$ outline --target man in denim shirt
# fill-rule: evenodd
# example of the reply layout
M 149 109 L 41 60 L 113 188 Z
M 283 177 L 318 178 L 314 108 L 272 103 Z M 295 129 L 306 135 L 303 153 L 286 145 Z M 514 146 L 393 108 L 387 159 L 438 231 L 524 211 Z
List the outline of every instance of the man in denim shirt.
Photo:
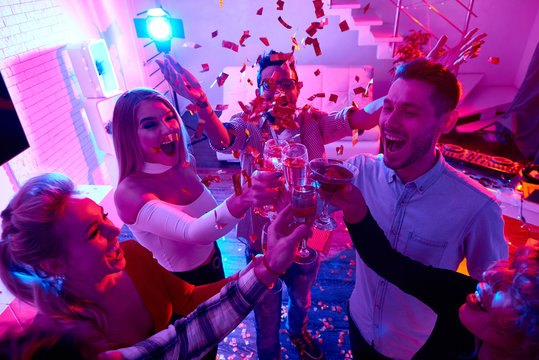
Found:
M 456 108 L 460 95 L 460 88 L 454 75 L 441 65 L 424 59 L 418 59 L 400 66 L 384 103 L 379 122 L 382 137 L 383 153 L 377 156 L 361 155 L 349 161 L 359 168 L 359 174 L 354 183 L 361 191 L 373 216 L 395 249 L 413 259 L 434 267 L 456 270 L 460 262 L 466 257 L 469 275 L 477 279 L 492 262 L 508 257 L 508 248 L 504 238 L 501 210 L 494 197 L 483 187 L 455 170 L 446 163 L 436 147 L 440 134 L 450 132 L 458 118 Z M 377 275 L 357 257 L 355 288 L 350 299 L 350 334 L 354 358 L 367 359 L 410 359 L 424 343 L 432 331 L 437 316 L 427 306 Z

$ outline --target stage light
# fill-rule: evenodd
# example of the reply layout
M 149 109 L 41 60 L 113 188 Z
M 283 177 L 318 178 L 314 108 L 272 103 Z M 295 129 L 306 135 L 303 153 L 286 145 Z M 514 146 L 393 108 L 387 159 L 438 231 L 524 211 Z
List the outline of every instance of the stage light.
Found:
M 152 40 L 157 41 L 166 41 L 172 39 L 172 30 L 168 15 L 163 9 L 159 8 L 155 8 L 153 9 L 149 9 L 147 13 L 146 23 L 149 35 Z
M 153 8 L 138 14 L 138 15 L 147 14 L 146 18 L 135 18 L 134 21 L 137 37 L 142 38 L 151 38 L 157 49 L 160 52 L 168 53 L 171 49 L 171 40 L 174 38 L 184 38 L 184 34 L 183 23 L 181 19 L 177 19 L 170 17 L 168 12 L 161 8 Z

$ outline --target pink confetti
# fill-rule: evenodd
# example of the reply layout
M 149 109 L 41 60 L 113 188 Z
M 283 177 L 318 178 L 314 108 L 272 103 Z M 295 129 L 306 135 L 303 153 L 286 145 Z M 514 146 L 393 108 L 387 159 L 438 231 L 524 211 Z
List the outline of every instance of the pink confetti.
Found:
M 233 51 L 238 52 L 239 48 L 239 46 L 238 45 L 234 43 L 229 41 L 223 40 L 222 43 L 222 47 L 227 48 Z
M 223 72 L 221 72 L 219 76 L 218 76 L 216 80 L 219 87 L 221 87 L 224 83 L 228 77 L 229 75 Z

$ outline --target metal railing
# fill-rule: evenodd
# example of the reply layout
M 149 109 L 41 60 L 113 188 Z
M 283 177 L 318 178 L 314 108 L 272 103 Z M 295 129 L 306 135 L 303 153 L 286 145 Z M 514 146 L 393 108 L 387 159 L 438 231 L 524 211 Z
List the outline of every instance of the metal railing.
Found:
M 422 0 L 426 5 L 448 23 L 457 30 L 461 34 L 462 38 L 467 34 L 469 27 L 471 16 L 478 17 L 473 11 L 474 0 L 468 0 L 468 7 L 459 0 L 455 0 L 457 3 L 466 9 L 466 16 L 464 25 L 463 29 L 460 28 L 452 22 L 449 18 L 444 15 L 430 3 L 426 0 Z M 419 26 L 436 39 L 440 39 L 431 30 L 420 21 L 407 11 L 402 4 L 402 0 L 396 0 L 397 2 L 393 0 L 389 0 L 392 4 L 396 6 L 396 11 L 394 27 L 393 32 L 393 37 L 397 37 L 398 33 L 400 16 L 401 11 Z M 393 51 L 393 55 L 395 55 L 396 44 L 394 42 L 392 47 Z

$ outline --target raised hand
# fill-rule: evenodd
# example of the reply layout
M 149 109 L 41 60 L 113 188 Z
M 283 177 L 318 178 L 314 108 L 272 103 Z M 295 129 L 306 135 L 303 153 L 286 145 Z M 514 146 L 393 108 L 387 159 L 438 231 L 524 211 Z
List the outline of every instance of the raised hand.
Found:
M 477 27 L 466 34 L 458 44 L 447 50 L 443 50 L 448 38 L 445 34 L 439 39 L 437 43 L 427 56 L 428 59 L 433 60 L 440 63 L 452 72 L 456 71 L 459 65 L 465 62 L 470 58 L 474 58 L 478 55 L 481 45 L 486 41 L 482 40 L 488 35 L 486 33 L 476 34 L 478 31 Z
M 166 55 L 164 61 L 157 59 L 156 61 L 165 79 L 179 95 L 194 103 L 206 100 L 206 95 L 197 79 L 187 70 L 180 65 L 171 55 Z
M 303 224 L 298 226 L 294 223 L 292 213 L 291 205 L 288 205 L 279 213 L 276 219 L 272 222 L 268 228 L 267 235 L 266 263 L 273 272 L 282 273 L 287 270 L 294 260 L 297 249 L 300 242 L 303 238 L 309 235 L 310 230 L 308 226 Z
M 320 191 L 320 196 L 327 198 L 329 204 L 343 210 L 344 218 L 350 223 L 356 223 L 362 220 L 367 213 L 368 208 L 361 192 L 358 188 L 351 184 L 346 184 L 341 191 L 333 192 L 327 195 L 322 191 Z
M 251 206 L 258 207 L 265 205 L 275 204 L 279 199 L 284 188 L 284 183 L 282 180 L 282 172 L 274 171 L 268 171 L 256 170 L 251 176 L 251 187 L 244 186 L 243 190 L 244 200 L 250 204 Z

